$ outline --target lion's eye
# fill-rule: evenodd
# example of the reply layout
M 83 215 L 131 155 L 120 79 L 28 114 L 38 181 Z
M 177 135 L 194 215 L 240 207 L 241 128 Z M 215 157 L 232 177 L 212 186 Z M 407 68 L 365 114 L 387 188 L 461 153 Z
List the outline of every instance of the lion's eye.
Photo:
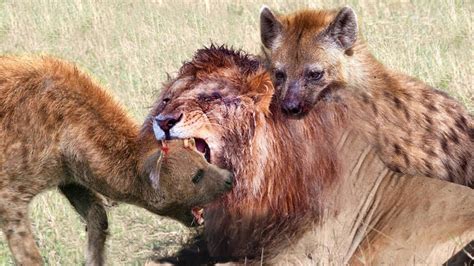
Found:
M 320 80 L 323 76 L 324 75 L 324 71 L 320 70 L 310 70 L 312 71 L 308 71 L 306 75 L 306 78 L 311 81 L 316 81 Z
M 222 98 L 221 94 L 217 92 L 214 92 L 210 94 L 204 94 L 198 95 L 198 100 L 202 102 L 209 102 L 220 99 Z
M 217 92 L 213 92 L 211 96 L 213 100 L 220 99 L 222 98 L 221 94 Z

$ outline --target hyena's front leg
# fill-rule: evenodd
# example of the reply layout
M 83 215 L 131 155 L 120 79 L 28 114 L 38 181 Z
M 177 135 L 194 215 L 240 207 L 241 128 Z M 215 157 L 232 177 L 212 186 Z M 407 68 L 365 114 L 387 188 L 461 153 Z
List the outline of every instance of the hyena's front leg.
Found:
M 9 191 L 9 193 L 0 191 L 0 221 L 2 229 L 5 235 L 17 266 L 18 265 L 23 265 L 27 266 L 34 265 L 42 265 L 43 263 L 41 255 L 34 240 L 27 212 L 29 199 L 26 203 L 22 197 Z
M 101 199 L 92 191 L 78 184 L 67 184 L 59 187 L 61 191 L 68 199 L 78 213 L 85 219 L 87 226 L 87 231 L 88 239 L 86 259 L 86 265 L 93 265 L 95 266 L 104 265 L 104 261 L 105 243 L 107 235 L 108 223 L 106 212 Z

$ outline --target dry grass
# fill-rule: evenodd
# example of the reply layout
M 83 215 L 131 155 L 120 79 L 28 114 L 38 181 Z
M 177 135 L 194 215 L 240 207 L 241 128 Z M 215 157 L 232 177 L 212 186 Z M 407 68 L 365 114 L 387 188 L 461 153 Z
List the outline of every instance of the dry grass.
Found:
M 259 51 L 258 12 L 263 1 L 163 1 L 81 1 L 77 0 L 61 1 L 0 1 L 0 49 L 2 53 L 14 54 L 33 53 L 48 53 L 76 62 L 89 71 L 111 90 L 136 118 L 142 120 L 168 72 L 172 73 L 197 49 L 213 40 L 217 43 L 226 43 L 255 53 Z M 435 86 L 445 90 L 462 101 L 472 113 L 474 109 L 473 13 L 474 6 L 472 1 L 417 0 L 413 1 L 373 1 L 367 0 L 342 2 L 329 0 L 324 2 L 324 7 L 352 6 L 357 11 L 363 32 L 372 50 L 381 61 L 394 68 L 418 77 Z M 110 211 L 111 225 L 111 237 L 108 243 L 108 264 L 142 264 L 155 248 L 162 254 L 176 249 L 179 242 L 188 231 L 173 221 L 157 217 L 135 207 L 123 205 Z M 83 247 L 85 243 L 84 227 L 67 202 L 55 190 L 42 195 L 35 200 L 31 211 L 38 243 L 47 263 L 53 265 L 69 265 L 83 263 Z M 285 12 L 305 7 L 321 7 L 320 1 L 302 1 L 265 1 L 267 5 L 278 11 Z M 0 236 L 0 265 L 10 264 L 11 260 L 5 240 Z

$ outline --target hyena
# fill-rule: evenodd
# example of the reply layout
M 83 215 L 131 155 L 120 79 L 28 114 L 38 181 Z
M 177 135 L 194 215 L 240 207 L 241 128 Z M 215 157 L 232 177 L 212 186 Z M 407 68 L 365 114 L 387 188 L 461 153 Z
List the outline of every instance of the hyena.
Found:
M 102 265 L 104 261 L 103 255 L 108 225 L 107 216 L 99 193 L 111 199 L 137 205 L 157 214 L 164 215 L 177 219 L 190 226 L 193 220 L 192 210 L 199 213 L 199 208 L 229 190 L 233 182 L 231 173 L 210 164 L 196 148 L 193 140 L 170 141 L 164 147 L 156 141 L 152 131 L 141 130 L 116 101 L 103 89 L 72 65 L 50 57 L 21 58 L 0 56 L 0 223 L 17 265 L 42 265 L 42 259 L 33 237 L 27 211 L 29 203 L 35 195 L 49 188 L 58 187 L 86 222 L 87 226 L 88 242 L 86 264 L 91 265 Z M 150 123 L 147 119 L 144 128 Z
M 356 15 L 351 8 L 345 7 L 339 10 L 304 10 L 288 15 L 275 15 L 269 8 L 265 7 L 261 9 L 260 20 L 261 37 L 268 67 L 272 74 L 274 84 L 278 92 L 276 100 L 286 114 L 292 118 L 302 118 L 319 102 L 339 102 L 346 106 L 348 114 L 352 119 L 354 127 L 362 134 L 377 148 L 379 154 L 388 167 L 395 171 L 416 175 L 423 175 L 474 187 L 474 118 L 461 104 L 446 94 L 410 76 L 390 70 L 377 60 L 369 51 L 365 43 L 358 36 L 358 27 Z

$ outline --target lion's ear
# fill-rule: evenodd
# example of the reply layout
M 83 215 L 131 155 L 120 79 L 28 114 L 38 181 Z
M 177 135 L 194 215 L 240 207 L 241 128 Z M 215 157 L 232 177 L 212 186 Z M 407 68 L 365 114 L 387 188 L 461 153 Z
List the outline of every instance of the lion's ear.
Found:
M 273 13 L 267 6 L 263 6 L 260 11 L 260 30 L 261 40 L 264 46 L 269 49 L 275 48 L 275 44 L 280 37 L 282 33 L 283 26 Z
M 247 95 L 253 99 L 258 109 L 266 115 L 270 113 L 269 109 L 272 98 L 274 91 L 273 85 L 271 79 L 267 71 L 262 71 L 255 74 L 249 76 L 248 81 L 249 91 Z

